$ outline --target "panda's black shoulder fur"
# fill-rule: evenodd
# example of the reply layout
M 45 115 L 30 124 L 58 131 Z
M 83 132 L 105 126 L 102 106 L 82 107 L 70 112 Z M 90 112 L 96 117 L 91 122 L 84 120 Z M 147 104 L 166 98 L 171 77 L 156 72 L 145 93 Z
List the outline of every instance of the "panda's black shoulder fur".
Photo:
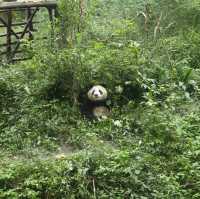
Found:
M 83 103 L 82 103 L 80 108 L 81 112 L 86 118 L 90 119 L 94 119 L 93 110 L 95 107 L 102 106 L 106 106 L 107 108 L 106 101 L 100 101 L 96 102 L 88 100 L 86 101 Z

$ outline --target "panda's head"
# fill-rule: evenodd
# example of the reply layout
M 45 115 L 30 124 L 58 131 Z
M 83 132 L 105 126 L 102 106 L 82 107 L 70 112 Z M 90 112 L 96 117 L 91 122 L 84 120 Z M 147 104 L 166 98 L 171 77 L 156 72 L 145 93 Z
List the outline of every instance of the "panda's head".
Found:
M 87 96 L 88 94 L 88 99 L 91 101 L 103 101 L 107 99 L 107 95 L 108 97 L 107 91 L 103 86 L 99 85 L 96 85 L 94 86 L 89 90 Z

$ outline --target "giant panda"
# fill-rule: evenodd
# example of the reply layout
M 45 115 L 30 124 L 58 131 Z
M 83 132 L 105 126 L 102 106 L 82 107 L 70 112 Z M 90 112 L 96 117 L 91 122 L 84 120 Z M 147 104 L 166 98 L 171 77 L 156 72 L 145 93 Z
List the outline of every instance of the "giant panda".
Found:
M 108 93 L 105 87 L 104 87 L 100 85 L 96 85 L 92 87 L 91 87 L 87 93 L 87 98 L 85 102 L 85 103 L 82 104 L 82 113 L 89 119 L 96 119 L 98 120 L 107 118 L 110 114 L 110 110 L 106 103 L 106 102 L 108 98 Z

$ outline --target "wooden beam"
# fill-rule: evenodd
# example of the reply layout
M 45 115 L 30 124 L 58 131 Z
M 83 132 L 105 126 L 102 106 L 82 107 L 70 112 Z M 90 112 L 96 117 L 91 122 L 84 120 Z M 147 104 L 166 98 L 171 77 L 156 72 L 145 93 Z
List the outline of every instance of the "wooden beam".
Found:
M 19 37 L 18 35 L 20 35 L 25 31 L 18 31 L 20 32 L 15 32 L 15 35 L 13 36 L 17 35 L 19 39 Z M 3 34 L 2 35 L 1 33 L 0 38 L 2 37 L 6 37 L 7 35 L 7 33 Z M 32 30 L 31 31 L 32 32 L 36 32 L 38 30 L 34 29 Z M 25 33 L 30 33 L 30 29 L 29 31 L 28 29 Z M 12 32 L 11 31 L 11 33 L 12 33 Z
M 57 1 L 55 0 L 48 0 L 48 1 L 32 2 L 1 2 L 0 5 L 0 10 L 10 9 L 21 8 L 36 7 L 56 7 L 57 5 Z
M 27 22 L 22 22 L 18 23 L 12 23 L 12 26 L 22 26 L 27 24 Z M 31 23 L 36 24 L 42 23 L 39 21 L 34 21 Z M 0 25 L 0 28 L 7 27 L 4 25 Z
M 1 45 L 0 43 L 0 47 L 6 47 L 7 45 L 7 43 L 2 43 Z M 11 42 L 11 45 L 17 44 L 17 41 L 13 42 Z
M 12 8 L 8 9 L 2 9 L 0 6 L 0 14 L 2 14 L 8 11 L 9 10 L 18 11 L 16 12 L 20 11 L 24 11 L 28 8 L 18 8 L 18 7 L 11 9 Z M 1 2 L 0 5 L 1 7 Z
M 28 60 L 31 58 L 29 57 L 26 57 L 22 58 L 13 58 L 12 61 L 13 62 L 23 61 Z

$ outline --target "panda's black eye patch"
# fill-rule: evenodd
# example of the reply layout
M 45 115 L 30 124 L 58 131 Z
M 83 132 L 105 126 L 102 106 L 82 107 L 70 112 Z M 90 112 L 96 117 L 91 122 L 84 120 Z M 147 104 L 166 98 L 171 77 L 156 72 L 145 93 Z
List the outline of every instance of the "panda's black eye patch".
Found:
M 93 96 L 95 91 L 93 89 L 92 94 Z
M 100 89 L 99 91 L 102 96 L 103 94 L 103 93 Z

